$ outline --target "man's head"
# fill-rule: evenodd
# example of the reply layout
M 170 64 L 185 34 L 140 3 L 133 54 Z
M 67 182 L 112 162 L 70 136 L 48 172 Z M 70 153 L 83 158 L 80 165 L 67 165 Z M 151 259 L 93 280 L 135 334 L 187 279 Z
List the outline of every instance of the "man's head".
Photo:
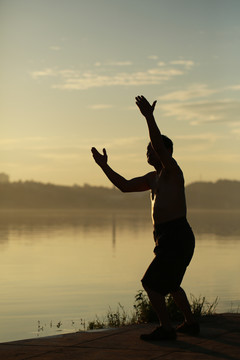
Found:
M 166 150 L 167 148 L 172 156 L 173 153 L 173 143 L 171 139 L 164 135 L 162 135 L 162 139 L 166 148 Z
M 147 160 L 149 164 L 155 166 L 158 162 L 159 164 L 159 158 L 152 147 L 151 143 L 150 141 L 147 147 Z M 164 145 L 171 155 L 173 154 L 173 144 L 172 140 L 167 137 L 168 136 L 162 135 L 162 138 Z

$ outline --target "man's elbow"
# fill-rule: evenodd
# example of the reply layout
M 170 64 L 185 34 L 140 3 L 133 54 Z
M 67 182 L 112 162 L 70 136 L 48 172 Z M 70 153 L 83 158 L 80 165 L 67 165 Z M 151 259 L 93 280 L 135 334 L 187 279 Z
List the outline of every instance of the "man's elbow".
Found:
M 124 182 L 124 184 L 121 184 L 121 186 L 119 188 L 121 192 L 126 193 L 131 192 L 132 190 L 130 185 L 128 181 Z
M 122 193 L 127 193 L 131 192 L 131 190 L 126 188 L 122 188 L 120 189 Z
M 119 190 L 123 193 L 125 193 L 130 192 L 129 188 L 125 186 L 121 186 L 120 188 L 119 186 Z

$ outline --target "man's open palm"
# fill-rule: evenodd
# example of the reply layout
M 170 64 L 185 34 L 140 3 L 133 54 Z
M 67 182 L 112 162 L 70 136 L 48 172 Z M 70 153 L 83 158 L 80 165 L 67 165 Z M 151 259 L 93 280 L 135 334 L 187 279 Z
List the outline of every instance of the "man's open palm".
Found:
M 102 154 L 94 147 L 91 149 L 93 157 L 96 163 L 101 166 L 107 164 L 108 157 L 107 154 L 105 147 L 103 150 L 103 154 Z
M 136 104 L 140 110 L 143 116 L 149 116 L 153 114 L 157 101 L 155 100 L 152 105 L 151 105 L 145 97 L 141 95 L 142 96 L 138 96 L 134 99 L 136 100 Z

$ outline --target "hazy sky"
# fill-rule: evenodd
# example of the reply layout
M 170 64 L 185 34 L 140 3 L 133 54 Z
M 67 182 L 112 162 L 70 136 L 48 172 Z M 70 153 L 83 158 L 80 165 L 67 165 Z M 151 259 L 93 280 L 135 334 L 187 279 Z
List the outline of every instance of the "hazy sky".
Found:
M 196 180 L 213 181 L 224 178 L 240 180 L 240 0 L 235 0 L 0 0 L 0 34 L 1 52 L 0 113 L 1 117 L 0 146 L 0 172 L 8 173 L 12 181 L 22 179 L 70 185 L 74 184 L 111 185 L 94 162 L 90 152 L 91 147 L 107 148 L 110 165 L 125 177 L 129 178 L 141 175 L 151 170 L 145 159 L 148 136 L 146 124 L 135 104 L 135 95 L 143 94 L 151 101 L 158 99 L 155 115 L 161 131 L 173 139 L 175 147 L 174 154 L 185 175 L 186 184 Z

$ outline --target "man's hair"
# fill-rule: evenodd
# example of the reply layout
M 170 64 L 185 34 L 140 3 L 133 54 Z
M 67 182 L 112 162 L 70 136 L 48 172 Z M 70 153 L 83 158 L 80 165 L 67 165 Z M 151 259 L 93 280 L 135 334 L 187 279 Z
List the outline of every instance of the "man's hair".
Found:
M 166 149 L 170 150 L 171 154 L 173 154 L 173 144 L 172 140 L 165 135 L 161 135 L 162 137 L 163 142 L 165 147 L 166 147 Z M 151 142 L 149 142 L 148 146 L 151 146 Z

